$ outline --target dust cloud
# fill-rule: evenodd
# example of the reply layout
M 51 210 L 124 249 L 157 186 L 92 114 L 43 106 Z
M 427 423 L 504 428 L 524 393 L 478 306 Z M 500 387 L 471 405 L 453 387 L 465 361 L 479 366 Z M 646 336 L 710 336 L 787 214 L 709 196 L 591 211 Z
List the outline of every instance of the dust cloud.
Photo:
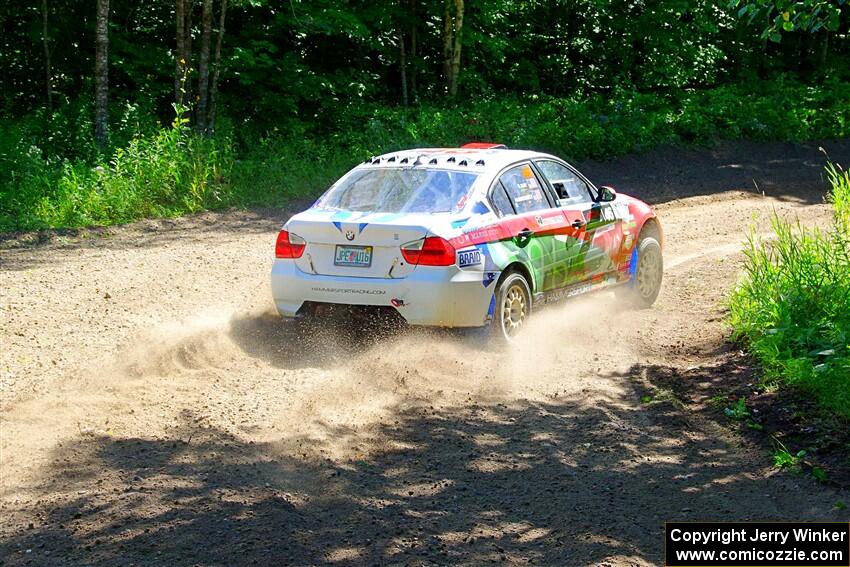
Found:
M 223 431 L 246 442 L 264 443 L 277 448 L 278 456 L 327 459 L 342 463 L 390 449 L 385 434 L 410 411 L 440 411 L 457 407 L 489 408 L 569 396 L 575 399 L 620 399 L 624 391 L 619 382 L 605 378 L 626 371 L 636 356 L 634 340 L 641 331 L 630 311 L 623 311 L 612 298 L 602 294 L 537 310 L 521 335 L 510 345 L 493 344 L 483 333 L 411 328 L 350 328 L 333 324 L 295 325 L 267 309 L 210 308 L 188 318 L 155 326 L 134 336 L 114 354 L 93 362 L 65 380 L 55 398 L 35 398 L 16 405 L 8 412 L 3 450 L 17 452 L 28 446 L 30 455 L 8 468 L 8 480 L 26 486 L 27 471 L 38 470 L 50 459 L 50 448 L 81 436 L 147 437 L 188 441 L 207 430 Z
M 512 345 L 495 345 L 481 332 L 379 327 L 355 328 L 329 323 L 305 326 L 285 321 L 270 311 L 211 311 L 179 323 L 160 326 L 137 340 L 121 357 L 123 375 L 143 384 L 141 396 L 152 401 L 181 391 L 181 397 L 197 389 L 190 384 L 199 381 L 207 403 L 184 406 L 201 422 L 221 428 L 236 427 L 235 433 L 280 444 L 281 450 L 336 459 L 359 458 L 383 447 L 377 432 L 411 409 L 440 409 L 457 406 L 504 404 L 530 400 L 541 401 L 563 395 L 617 398 L 622 392 L 617 384 L 599 377 L 626 370 L 635 357 L 633 336 L 640 331 L 630 314 L 606 294 L 539 309 Z M 239 419 L 229 422 L 225 417 L 251 408 L 250 428 Z M 152 394 L 153 383 L 166 391 Z

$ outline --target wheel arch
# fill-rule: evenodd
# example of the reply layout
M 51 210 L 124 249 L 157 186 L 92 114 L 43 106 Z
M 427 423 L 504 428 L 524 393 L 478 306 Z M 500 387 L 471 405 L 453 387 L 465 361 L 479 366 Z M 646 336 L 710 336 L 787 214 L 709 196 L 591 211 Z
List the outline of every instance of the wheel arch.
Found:
M 646 235 L 655 238 L 663 250 L 664 244 L 664 236 L 662 227 L 656 216 L 654 214 L 646 218 L 638 232 L 638 239 L 642 236 Z
M 525 279 L 529 287 L 532 297 L 536 289 L 536 283 L 531 272 L 526 265 L 519 261 L 515 260 L 504 268 L 499 279 L 499 283 L 504 280 L 505 277 L 512 273 L 518 273 Z

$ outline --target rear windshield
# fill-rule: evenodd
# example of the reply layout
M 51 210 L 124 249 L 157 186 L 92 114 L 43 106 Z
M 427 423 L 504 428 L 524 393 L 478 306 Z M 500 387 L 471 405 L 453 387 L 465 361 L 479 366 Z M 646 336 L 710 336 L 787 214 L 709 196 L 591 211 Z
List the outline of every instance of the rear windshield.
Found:
M 400 169 L 382 168 L 355 171 L 329 190 L 317 203 L 317 207 L 354 211 L 362 211 L 396 213 L 436 213 L 453 212 L 462 208 L 471 187 L 478 175 L 473 173 L 419 168 Z

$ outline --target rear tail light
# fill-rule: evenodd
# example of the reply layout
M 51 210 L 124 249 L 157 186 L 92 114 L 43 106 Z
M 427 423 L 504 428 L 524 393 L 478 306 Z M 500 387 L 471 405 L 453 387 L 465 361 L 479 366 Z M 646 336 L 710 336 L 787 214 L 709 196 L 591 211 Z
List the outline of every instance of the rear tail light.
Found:
M 409 264 L 416 265 L 447 266 L 455 264 L 456 260 L 456 253 L 454 248 L 449 242 L 442 238 L 438 237 L 426 237 L 426 238 L 407 243 L 401 246 L 402 255 Z
M 276 258 L 281 259 L 287 258 L 292 259 L 301 257 L 306 247 L 306 241 L 302 238 L 285 230 L 281 230 L 277 238 L 275 249 L 275 254 Z

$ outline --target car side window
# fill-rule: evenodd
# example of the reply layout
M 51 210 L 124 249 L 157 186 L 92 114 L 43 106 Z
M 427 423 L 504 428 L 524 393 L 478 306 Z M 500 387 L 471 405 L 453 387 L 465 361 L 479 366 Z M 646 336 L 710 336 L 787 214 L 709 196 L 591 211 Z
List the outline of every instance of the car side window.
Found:
M 516 213 L 504 187 L 499 180 L 497 181 L 491 193 L 491 201 L 493 205 L 500 217 Z
M 520 214 L 545 209 L 550 207 L 548 200 L 530 165 L 524 164 L 512 168 L 505 172 L 500 178 L 501 183 L 504 187 L 516 212 Z
M 590 190 L 586 182 L 564 165 L 554 161 L 548 160 L 541 160 L 535 162 L 541 172 L 548 181 L 555 191 L 562 205 L 575 203 L 588 200 L 591 198 Z

